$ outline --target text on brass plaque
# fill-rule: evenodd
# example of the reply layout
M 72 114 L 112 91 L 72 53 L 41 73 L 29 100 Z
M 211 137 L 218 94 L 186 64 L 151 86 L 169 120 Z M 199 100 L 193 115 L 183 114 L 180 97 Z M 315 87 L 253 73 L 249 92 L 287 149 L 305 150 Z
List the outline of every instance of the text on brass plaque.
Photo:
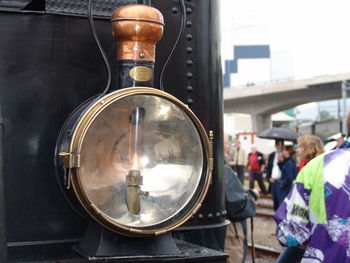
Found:
M 150 68 L 143 66 L 136 66 L 130 70 L 129 74 L 131 78 L 137 81 L 145 82 L 150 80 L 152 75 L 152 71 Z

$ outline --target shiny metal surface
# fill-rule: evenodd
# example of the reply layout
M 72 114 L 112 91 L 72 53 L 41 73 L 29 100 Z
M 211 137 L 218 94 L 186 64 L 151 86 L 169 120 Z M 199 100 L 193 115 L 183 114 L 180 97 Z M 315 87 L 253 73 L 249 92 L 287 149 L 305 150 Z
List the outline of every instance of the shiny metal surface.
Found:
M 117 47 L 117 60 L 153 61 L 155 61 L 155 45 L 161 38 L 163 34 L 164 19 L 161 13 L 156 9 L 152 7 L 143 5 L 125 5 L 127 6 L 120 7 L 114 10 L 112 16 L 112 33 L 116 41 L 118 42 Z
M 200 136 L 192 121 L 183 110 L 166 99 L 149 95 L 136 95 L 123 98 L 109 105 L 96 115 L 90 125 L 83 139 L 81 151 L 81 166 L 78 173 L 83 190 L 90 201 L 104 214 L 111 220 L 118 224 L 135 227 L 149 227 L 167 220 L 177 214 L 189 203 L 197 188 L 203 171 L 203 150 Z M 139 194 L 140 208 L 139 214 L 129 210 L 127 204 L 127 176 L 133 169 L 139 169 L 143 182 L 139 184 L 141 191 L 150 193 L 148 195 Z M 135 134 L 132 128 L 132 112 L 141 107 L 144 111 L 142 123 L 142 140 L 138 139 L 142 145 L 141 150 L 132 150 L 133 154 L 129 154 L 130 146 L 135 147 L 130 136 Z

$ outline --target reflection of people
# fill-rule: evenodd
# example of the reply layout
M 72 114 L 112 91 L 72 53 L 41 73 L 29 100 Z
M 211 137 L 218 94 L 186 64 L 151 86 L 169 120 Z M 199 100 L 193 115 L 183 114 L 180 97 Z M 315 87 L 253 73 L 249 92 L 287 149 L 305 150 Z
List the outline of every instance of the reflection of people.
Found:
M 349 234 L 350 224 L 350 176 L 349 172 L 350 168 L 350 142 L 348 138 L 339 149 L 320 155 L 309 162 L 306 166 L 302 168 L 290 193 L 276 212 L 275 219 L 278 225 L 277 232 L 278 240 L 284 245 L 291 247 L 306 246 L 306 250 L 303 256 L 302 262 L 350 262 L 350 238 Z M 347 126 L 349 133 L 350 129 L 350 115 L 348 115 Z
M 278 196 L 278 190 L 279 186 L 278 181 L 280 180 L 281 176 L 281 172 L 280 168 L 278 164 L 278 158 L 282 153 L 284 147 L 284 143 L 283 140 L 276 140 L 275 143 L 275 149 L 277 150 L 268 155 L 268 162 L 266 172 L 267 172 L 266 176 L 270 183 L 270 187 L 272 195 L 273 201 L 273 206 L 275 211 L 276 211 L 279 205 Z
M 166 137 L 163 135 L 159 135 L 159 140 L 160 140 L 154 147 L 154 151 L 157 158 L 158 159 L 163 161 L 168 160 L 177 160 L 180 156 L 181 158 L 181 149 L 178 142 L 177 141 L 174 137 L 170 136 Z
M 253 144 L 251 148 L 251 153 L 249 153 L 248 158 L 248 163 L 247 167 L 249 171 L 249 187 L 254 190 L 254 186 L 255 180 L 257 181 L 261 190 L 263 194 L 267 194 L 266 188 L 264 183 L 263 181 L 262 172 L 264 169 L 265 165 L 265 161 L 262 153 L 261 153 L 257 151 L 257 147 Z
M 227 263 L 240 262 L 245 262 L 247 234 L 247 229 L 246 218 L 255 216 L 256 206 L 255 201 L 259 196 L 257 191 L 253 190 L 245 191 L 241 183 L 230 167 L 226 166 L 224 168 L 225 196 L 225 207 L 227 211 L 227 215 L 231 222 L 227 227 L 226 231 L 225 246 L 224 251 L 229 254 L 229 258 L 227 259 Z
M 88 196 L 98 208 L 111 217 L 118 217 L 127 211 L 125 204 L 115 200 L 123 200 L 125 196 L 125 176 L 127 175 L 130 168 L 128 155 L 123 153 L 128 151 L 128 136 L 121 136 L 118 140 L 113 143 L 109 143 L 115 138 L 111 137 L 107 137 L 103 140 L 97 137 L 93 140 L 100 140 L 100 144 L 92 144 L 97 146 L 94 150 L 94 155 L 89 156 L 89 160 L 84 168 L 89 167 L 89 169 L 85 171 L 87 175 L 82 178 L 82 181 L 88 191 Z
M 241 141 L 237 140 L 233 143 L 235 143 L 235 147 L 232 152 L 232 162 L 229 162 L 229 164 L 234 170 L 236 172 L 239 179 L 242 184 L 243 184 L 244 180 L 244 168 L 247 164 L 247 157 L 245 151 L 240 146 L 240 142 Z
M 86 155 L 85 160 L 86 166 L 83 168 L 86 169 L 87 174 L 83 180 L 90 186 L 87 188 L 94 190 L 98 190 L 106 187 L 113 186 L 119 182 L 124 180 L 124 176 L 128 171 L 129 164 L 127 156 L 123 153 L 128 150 L 127 145 L 127 137 L 125 140 L 123 136 L 114 143 L 109 143 L 114 137 L 108 137 L 103 140 L 97 137 L 92 139 L 97 141 L 91 145 L 98 145 L 90 151 L 95 154 Z

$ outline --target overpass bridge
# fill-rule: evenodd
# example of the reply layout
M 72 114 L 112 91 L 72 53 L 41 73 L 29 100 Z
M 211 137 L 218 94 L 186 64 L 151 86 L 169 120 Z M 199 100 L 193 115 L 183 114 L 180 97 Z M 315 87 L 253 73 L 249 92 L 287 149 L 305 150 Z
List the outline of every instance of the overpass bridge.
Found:
M 223 94 L 224 96 L 224 112 L 229 114 L 230 112 L 252 114 L 253 130 L 262 130 L 268 128 L 271 122 L 271 114 L 306 103 L 331 99 L 341 98 L 341 82 L 344 80 L 350 80 L 350 72 L 333 75 L 326 75 L 316 76 L 308 79 L 276 81 L 262 84 L 258 84 L 251 86 L 241 86 L 228 88 L 224 88 Z

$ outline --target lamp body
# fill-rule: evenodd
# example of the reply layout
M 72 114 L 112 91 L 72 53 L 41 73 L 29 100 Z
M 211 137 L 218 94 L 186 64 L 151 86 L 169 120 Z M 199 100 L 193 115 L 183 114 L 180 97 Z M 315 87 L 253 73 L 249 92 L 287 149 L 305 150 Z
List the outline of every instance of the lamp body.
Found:
M 80 108 L 68 119 L 59 136 L 56 149 L 56 166 L 58 174 L 67 175 L 60 177 L 63 186 L 69 188 L 65 192 L 71 193 L 73 189 L 76 196 L 70 204 L 75 207 L 77 202 L 91 218 L 110 230 L 121 234 L 137 236 L 157 235 L 165 233 L 181 225 L 195 214 L 201 206 L 211 180 L 211 146 L 207 133 L 197 118 L 187 106 L 170 94 L 151 88 L 136 87 L 123 89 L 100 96 Z M 140 130 L 134 128 L 142 123 L 142 139 Z M 140 163 L 141 158 L 148 161 L 144 164 Z M 66 153 L 62 159 L 62 153 Z
M 40 255 L 49 260 L 59 257 L 64 257 L 68 247 L 83 237 L 87 223 L 79 204 L 74 205 L 74 211 L 58 186 L 63 182 L 57 183 L 54 173 L 53 157 L 55 153 L 56 140 L 65 121 L 72 114 L 71 122 L 75 122 L 85 108 L 83 105 L 91 104 L 99 93 L 104 89 L 107 77 L 104 65 L 87 25 L 85 7 L 76 1 L 53 1 L 46 1 L 47 16 L 37 12 L 23 11 L 14 5 L 11 13 L 0 6 L 0 17 L 2 41 L 0 41 L 0 100 L 4 122 L 4 186 L 6 225 L 6 238 L 9 246 L 8 257 L 14 261 L 27 257 L 34 262 L 39 260 Z M 165 91 L 189 106 L 202 123 L 206 131 L 214 130 L 214 162 L 213 179 L 206 199 L 198 211 L 185 225 L 193 229 L 203 226 L 216 226 L 224 223 L 224 210 L 222 200 L 222 118 L 221 72 L 218 49 L 217 1 L 209 0 L 185 1 L 189 13 L 186 18 L 192 22 L 192 26 L 186 26 L 184 35 L 166 69 L 163 78 Z M 164 16 L 166 25 L 162 40 L 157 44 L 156 63 L 154 70 L 154 87 L 158 88 L 159 75 L 176 39 L 181 19 L 180 5 L 174 2 L 159 0 L 153 0 L 151 4 L 161 11 Z M 112 72 L 118 72 L 118 67 L 115 61 L 115 43 L 110 31 L 110 6 L 104 7 L 106 1 L 96 1 L 95 13 L 103 18 L 95 21 L 99 37 L 112 65 Z M 117 73 L 113 76 L 112 84 L 116 91 L 118 87 Z M 109 1 L 108 6 L 118 5 L 120 1 Z M 34 249 L 37 253 L 27 253 L 29 249 Z M 186 35 L 192 35 L 192 40 L 187 40 Z M 179 12 L 174 14 L 173 7 Z

